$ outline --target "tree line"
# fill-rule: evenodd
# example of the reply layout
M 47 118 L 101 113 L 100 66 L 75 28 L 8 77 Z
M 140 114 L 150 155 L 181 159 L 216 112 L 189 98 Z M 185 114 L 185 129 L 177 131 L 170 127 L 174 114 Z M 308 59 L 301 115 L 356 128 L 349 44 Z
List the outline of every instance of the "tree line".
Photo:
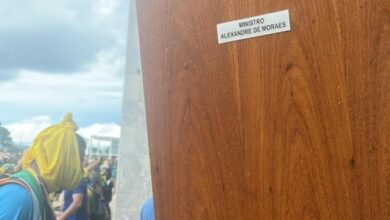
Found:
M 1 121 L 0 124 L 0 148 L 4 148 L 15 147 L 15 143 L 14 143 L 10 134 L 9 130 L 3 126 L 2 125 Z

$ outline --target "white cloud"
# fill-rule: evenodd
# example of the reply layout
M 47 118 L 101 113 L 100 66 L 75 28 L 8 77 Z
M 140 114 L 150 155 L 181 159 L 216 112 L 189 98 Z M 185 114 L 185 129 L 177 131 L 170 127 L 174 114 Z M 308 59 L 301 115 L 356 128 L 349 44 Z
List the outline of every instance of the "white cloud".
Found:
M 105 15 L 109 15 L 114 12 L 115 9 L 118 4 L 118 1 L 112 0 L 99 0 L 93 2 L 93 8 L 95 13 Z
M 110 48 L 126 48 L 122 42 L 126 35 L 126 23 L 123 18 L 128 16 L 119 8 L 120 4 L 126 4 L 124 0 L 117 1 L 113 0 L 109 0 L 97 2 L 94 0 L 85 1 L 69 0 L 56 0 L 48 1 L 44 0 L 24 1 L 22 5 L 17 1 L 13 1 L 5 0 L 0 9 L 0 70 L 6 73 L 12 71 L 14 76 L 20 69 L 26 69 L 52 73 L 63 72 L 72 73 L 83 68 L 87 64 L 93 63 L 94 56 L 101 51 Z M 101 8 L 105 13 L 95 12 L 95 7 Z M 118 56 L 124 56 L 123 53 Z
M 31 143 L 37 134 L 45 128 L 52 124 L 51 118 L 48 116 L 39 116 L 26 120 L 24 120 L 20 122 L 9 124 L 4 125 L 10 132 L 13 139 L 16 144 L 23 143 Z
M 0 33 L 7 33 L 8 42 L 0 40 L 0 57 L 4 65 L 0 65 L 0 120 L 8 124 L 18 122 L 25 118 L 30 118 L 36 115 L 49 115 L 53 117 L 58 117 L 68 111 L 73 112 L 82 125 L 89 125 L 95 122 L 105 123 L 112 122 L 120 123 L 120 115 L 125 71 L 128 1 L 122 0 L 55 0 L 51 1 L 43 0 L 30 0 L 24 1 L 4 0 L 0 9 Z M 77 43 L 83 45 L 98 41 L 99 45 L 91 50 L 83 46 L 75 46 Z M 68 42 L 70 38 L 75 40 L 65 45 L 61 40 Z M 106 40 L 102 36 L 107 36 L 111 40 Z M 15 55 L 23 55 L 23 63 L 21 58 Z M 79 58 L 79 54 L 83 54 L 83 59 Z M 1 35 L 0 39 L 6 37 Z M 51 38 L 58 40 L 54 42 Z M 28 48 L 33 47 L 34 51 Z
M 110 123 L 106 124 L 97 123 L 87 127 L 81 128 L 79 128 L 78 133 L 84 137 L 84 138 L 91 139 L 89 138 L 93 135 L 97 135 L 101 136 L 118 138 L 120 137 L 120 133 L 121 127 L 118 125 L 114 123 Z
M 50 116 L 37 116 L 30 119 L 24 120 L 23 121 L 4 125 L 10 132 L 13 139 L 16 144 L 28 144 L 32 143 L 36 135 L 41 131 L 56 122 L 58 120 L 53 121 Z M 121 130 L 120 126 L 114 123 L 100 124 L 102 123 L 97 123 L 89 126 L 79 128 L 78 133 L 84 137 L 85 139 L 90 140 L 92 135 L 98 135 L 108 137 L 113 137 L 120 138 L 120 130 Z
M 21 72 L 19 77 L 13 81 L 9 81 L 2 84 L 0 88 L 0 94 L 7 94 L 6 96 L 0 95 L 0 103 L 5 103 L 9 104 L 16 103 L 22 103 L 27 106 L 39 104 L 48 108 L 58 106 L 65 109 L 69 106 L 76 106 L 80 104 L 92 106 L 97 103 L 104 103 L 121 102 L 124 82 L 122 73 L 124 68 L 124 57 L 121 59 L 112 58 L 109 54 L 100 53 L 98 56 L 98 62 L 88 67 L 88 70 L 82 73 L 69 75 L 67 74 L 60 74 L 54 75 L 25 70 Z M 111 107 L 108 103 L 106 106 Z

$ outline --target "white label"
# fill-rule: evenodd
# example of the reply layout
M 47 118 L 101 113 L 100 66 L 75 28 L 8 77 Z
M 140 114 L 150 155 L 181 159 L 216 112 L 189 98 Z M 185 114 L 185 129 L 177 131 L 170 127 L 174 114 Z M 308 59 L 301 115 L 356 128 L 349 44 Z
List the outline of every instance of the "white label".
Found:
M 257 16 L 223 23 L 217 25 L 218 43 L 220 44 L 235 41 L 256 37 L 272 34 L 289 31 L 290 29 L 289 10 L 280 11 Z

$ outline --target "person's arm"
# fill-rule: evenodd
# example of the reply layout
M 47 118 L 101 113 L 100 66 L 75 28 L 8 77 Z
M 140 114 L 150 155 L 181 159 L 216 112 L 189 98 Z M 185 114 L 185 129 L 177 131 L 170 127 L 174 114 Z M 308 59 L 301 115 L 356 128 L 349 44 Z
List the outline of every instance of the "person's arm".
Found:
M 88 172 L 89 172 L 97 167 L 101 162 L 101 157 L 98 157 L 97 159 L 90 164 L 84 169 Z
M 83 203 L 83 193 L 76 193 L 72 195 L 72 198 L 73 200 L 69 207 L 59 216 L 57 220 L 64 220 L 75 213 L 82 205 Z

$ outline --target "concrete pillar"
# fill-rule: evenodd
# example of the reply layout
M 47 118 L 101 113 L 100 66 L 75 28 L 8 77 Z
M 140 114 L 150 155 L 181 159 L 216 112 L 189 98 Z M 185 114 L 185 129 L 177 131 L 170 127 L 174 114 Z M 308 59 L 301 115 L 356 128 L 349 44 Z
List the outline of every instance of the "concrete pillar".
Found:
M 124 91 L 123 111 L 122 126 L 119 153 L 119 164 L 118 169 L 116 198 L 115 202 L 114 219 L 123 220 L 138 220 L 141 207 L 144 201 L 152 195 L 152 191 L 150 171 L 145 112 L 145 108 L 141 70 L 138 30 L 135 0 L 130 0 L 128 41 L 128 47 L 127 62 Z

